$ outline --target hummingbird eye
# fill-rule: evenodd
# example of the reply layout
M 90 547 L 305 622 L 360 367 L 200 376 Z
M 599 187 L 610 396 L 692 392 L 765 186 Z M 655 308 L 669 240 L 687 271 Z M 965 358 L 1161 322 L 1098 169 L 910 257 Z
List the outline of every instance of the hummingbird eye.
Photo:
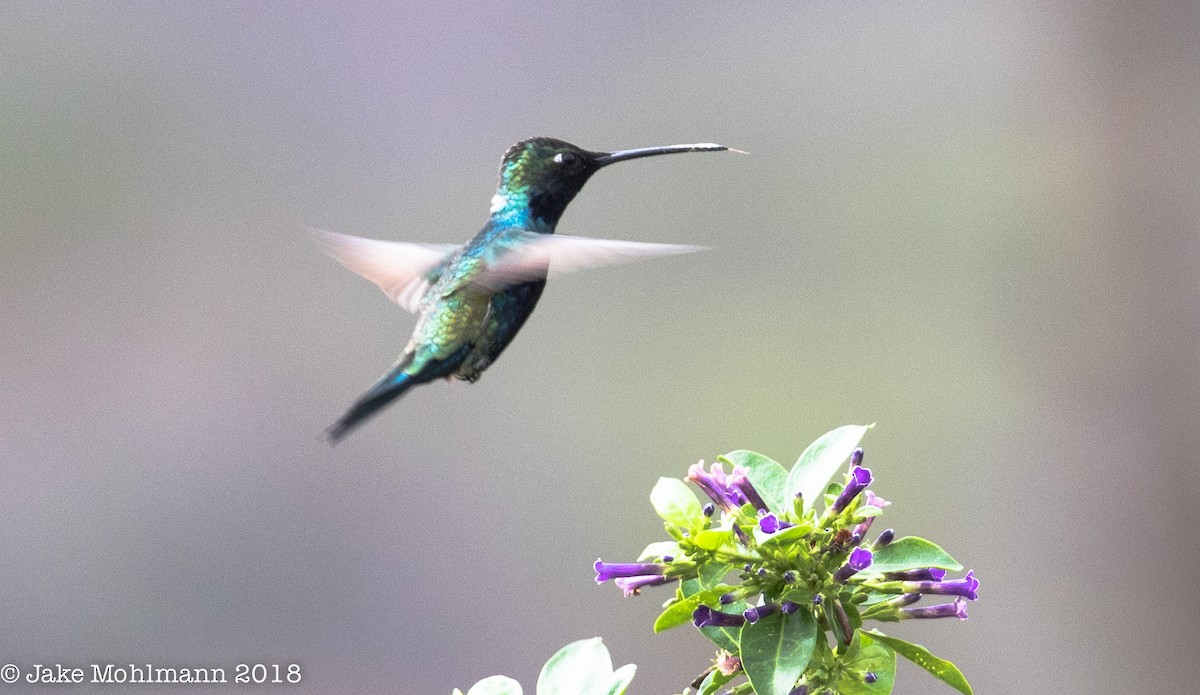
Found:
M 578 157 L 574 153 L 568 152 L 559 152 L 554 157 L 554 162 L 571 167 L 575 166 L 578 162 Z

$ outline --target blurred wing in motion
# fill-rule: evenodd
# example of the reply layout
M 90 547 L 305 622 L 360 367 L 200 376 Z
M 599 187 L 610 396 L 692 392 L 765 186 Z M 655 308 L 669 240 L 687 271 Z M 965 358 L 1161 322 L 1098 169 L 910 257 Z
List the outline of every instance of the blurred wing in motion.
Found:
M 495 290 L 522 282 L 544 279 L 549 272 L 556 274 L 588 268 L 615 264 L 647 257 L 683 254 L 703 250 L 707 247 L 685 245 L 652 243 L 601 239 L 553 234 L 530 233 L 525 234 L 520 243 L 489 264 L 487 268 L 474 282 Z
M 440 262 L 456 250 L 457 246 L 384 241 L 313 229 L 311 231 L 314 241 L 322 251 L 344 266 L 380 287 L 388 297 L 410 312 L 417 312 L 420 301 L 430 284 L 430 274 Z

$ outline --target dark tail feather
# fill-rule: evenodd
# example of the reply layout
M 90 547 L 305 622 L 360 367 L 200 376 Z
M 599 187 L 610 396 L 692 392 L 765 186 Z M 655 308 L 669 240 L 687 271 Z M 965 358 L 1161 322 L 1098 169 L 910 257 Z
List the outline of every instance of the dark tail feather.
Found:
M 407 390 L 416 383 L 411 375 L 405 374 L 403 370 L 408 367 L 408 360 L 396 367 L 372 386 L 347 412 L 325 431 L 325 437 L 331 446 L 336 444 L 354 429 L 381 409 L 399 397 Z

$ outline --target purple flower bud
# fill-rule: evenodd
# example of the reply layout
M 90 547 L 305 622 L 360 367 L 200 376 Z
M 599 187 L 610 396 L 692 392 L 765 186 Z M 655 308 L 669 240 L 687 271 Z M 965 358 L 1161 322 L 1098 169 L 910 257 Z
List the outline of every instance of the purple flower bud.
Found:
M 796 574 L 792 571 L 789 570 L 784 572 L 782 576 L 784 583 L 789 584 L 796 582 Z
M 885 580 L 910 581 L 941 581 L 944 577 L 947 571 L 937 568 L 927 568 L 923 569 L 917 569 L 884 573 Z
M 958 597 L 953 603 L 942 604 L 930 606 L 903 608 L 898 611 L 898 619 L 905 619 L 956 617 L 963 621 L 968 618 L 965 601 Z
M 924 594 L 949 595 L 959 596 L 973 601 L 978 599 L 977 591 L 979 584 L 978 580 L 974 578 L 972 569 L 963 579 L 947 581 L 905 581 L 901 583 L 902 590 L 906 592 L 916 592 Z
M 710 502 L 705 504 L 702 508 L 702 514 L 706 517 L 712 517 L 715 512 L 715 505 Z
M 639 577 L 645 575 L 663 575 L 666 570 L 665 565 L 656 563 L 605 563 L 598 559 L 594 564 L 594 568 L 597 573 L 596 582 L 601 583 L 607 580 L 622 577 Z
M 851 455 L 850 459 L 853 466 L 857 467 L 862 465 L 864 457 L 864 450 L 860 447 L 854 450 Z
M 784 600 L 781 604 L 781 609 L 783 613 L 789 615 L 795 613 L 800 607 L 800 605 L 794 602 L 788 600 Z
M 734 593 L 730 592 L 721 595 L 718 600 L 721 605 L 728 605 L 736 601 L 737 597 Z
M 872 561 L 872 555 L 870 551 L 862 548 L 855 548 L 850 554 L 847 563 L 834 574 L 834 579 L 840 583 L 844 583 L 852 576 L 858 572 L 869 567 Z
M 838 497 L 832 506 L 832 513 L 839 513 L 872 482 L 872 475 L 870 469 L 863 467 L 855 467 L 851 473 L 851 478 L 844 490 Z
M 766 569 L 761 567 L 757 570 L 757 574 L 760 578 L 764 578 L 766 577 L 768 573 Z
M 808 695 L 809 691 L 807 685 L 800 685 L 795 688 L 788 693 L 788 695 Z
M 700 605 L 695 610 L 692 615 L 693 624 L 698 628 L 711 627 L 739 627 L 744 624 L 745 618 L 740 615 L 729 614 L 718 611 L 704 605 Z
M 885 547 L 892 542 L 895 536 L 895 533 L 893 529 L 889 528 L 884 530 L 877 538 L 872 547 L 876 550 Z
M 678 580 L 678 577 L 671 577 L 659 575 L 644 575 L 633 577 L 619 577 L 614 579 L 614 584 L 619 588 L 621 588 L 625 597 L 635 596 L 640 594 L 640 589 L 645 587 L 665 585 L 674 581 Z
M 781 604 L 765 604 L 760 606 L 752 607 L 744 611 L 743 615 L 748 622 L 755 623 L 764 618 L 781 610 Z
M 868 684 L 874 684 L 878 679 L 877 675 L 873 672 L 867 671 L 864 676 L 864 682 Z
M 761 512 L 768 511 L 768 506 L 754 487 L 747 477 L 747 472 L 745 468 L 741 466 L 735 466 L 730 475 L 728 481 L 731 486 L 739 491 L 744 499 Z
M 819 594 L 813 596 L 812 601 L 813 605 L 817 606 L 821 605 L 823 601 L 823 597 Z

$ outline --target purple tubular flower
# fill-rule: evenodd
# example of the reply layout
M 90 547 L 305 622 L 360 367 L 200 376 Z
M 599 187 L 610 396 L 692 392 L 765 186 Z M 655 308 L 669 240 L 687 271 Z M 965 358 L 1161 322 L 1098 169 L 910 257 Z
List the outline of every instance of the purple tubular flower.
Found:
M 625 597 L 635 596 L 640 594 L 640 589 L 646 587 L 664 585 L 674 581 L 678 580 L 678 577 L 671 577 L 659 575 L 643 575 L 645 576 L 627 577 L 619 577 L 614 580 L 614 584 L 618 587 L 622 589 Z
M 784 521 L 779 520 L 775 514 L 771 513 L 767 513 L 759 519 L 759 527 L 764 533 L 773 534 L 779 531 L 793 526 L 794 524 Z
M 907 592 L 916 592 L 924 594 L 949 595 L 959 596 L 973 601 L 978 599 L 977 591 L 979 584 L 978 580 L 974 578 L 972 569 L 963 579 L 947 581 L 906 581 L 901 584 L 902 589 Z
M 597 573 L 596 582 L 601 583 L 609 579 L 641 577 L 645 575 L 665 575 L 666 566 L 658 563 L 605 563 L 598 559 L 594 564 L 594 568 Z
M 800 685 L 795 688 L 788 693 L 788 695 L 808 695 L 809 690 L 807 685 Z
M 745 621 L 744 617 L 740 615 L 729 614 L 715 610 L 705 605 L 700 605 L 695 610 L 692 615 L 693 624 L 698 628 L 711 627 L 739 627 L 743 625 Z
M 872 555 L 870 551 L 862 548 L 855 548 L 851 553 L 846 564 L 837 571 L 834 575 L 834 579 L 840 583 L 844 583 L 852 576 L 858 572 L 869 567 L 872 561 Z
M 781 604 L 766 604 L 749 608 L 743 612 L 744 619 L 751 623 L 756 623 L 763 618 L 782 610 Z
M 891 504 L 892 503 L 877 495 L 872 491 L 867 490 L 864 494 L 864 505 L 873 506 L 882 509 Z
M 741 504 L 741 495 L 739 491 L 731 486 L 720 463 L 714 463 L 708 472 L 704 471 L 703 462 L 698 462 L 689 468 L 687 479 L 699 486 L 713 501 L 716 505 L 727 511 L 735 511 Z
M 851 479 L 843 491 L 838 497 L 832 506 L 833 513 L 839 513 L 872 482 L 872 475 L 870 469 L 863 467 L 855 467 L 851 473 Z
M 863 506 L 870 506 L 882 509 L 891 503 L 876 495 L 871 490 L 866 490 L 863 494 Z M 853 531 L 861 537 L 865 536 L 874 521 L 875 517 L 869 517 L 857 525 Z
M 961 598 L 957 598 L 953 603 L 942 604 L 931 606 L 913 607 L 900 609 L 897 613 L 899 619 L 909 619 L 955 617 L 964 621 L 968 618 L 965 601 Z
M 853 629 L 844 607 L 839 599 L 834 599 L 832 603 L 834 614 L 838 622 L 838 626 L 841 630 L 842 636 L 842 643 L 848 646 L 851 644 L 853 637 Z
M 781 601 L 781 610 L 786 615 L 792 614 L 799 610 L 800 604 L 787 600 Z
M 885 580 L 911 581 L 941 581 L 944 577 L 947 571 L 937 568 L 927 568 L 923 569 L 917 569 L 884 573 Z
M 754 487 L 747 477 L 747 472 L 745 468 L 741 466 L 735 466 L 732 471 L 728 479 L 729 484 L 734 488 L 741 493 L 742 497 L 759 511 L 762 512 L 769 511 L 768 506 Z

